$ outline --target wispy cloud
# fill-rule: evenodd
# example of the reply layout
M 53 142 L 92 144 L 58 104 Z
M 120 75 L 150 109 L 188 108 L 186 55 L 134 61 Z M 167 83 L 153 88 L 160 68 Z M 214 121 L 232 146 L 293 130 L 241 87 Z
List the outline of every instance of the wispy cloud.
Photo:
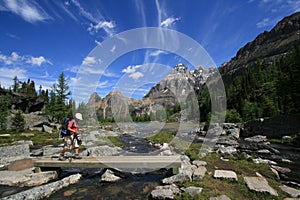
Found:
M 6 35 L 11 38 L 14 39 L 15 39 L 19 40 L 20 38 L 18 35 L 10 33 L 7 33 Z
M 17 75 L 19 79 L 23 79 L 27 77 L 26 73 L 28 72 L 25 69 L 21 68 L 18 67 L 14 68 L 1 67 L 0 70 L 0 77 L 7 78 L 11 79 L 11 81 L 13 77 Z
M 97 21 L 90 12 L 89 12 L 82 6 L 81 5 L 77 0 L 72 0 L 72 3 L 78 8 L 79 12 L 79 14 L 93 22 L 96 22 Z
M 72 0 L 71 2 L 78 8 L 79 12 L 79 14 L 89 21 L 90 23 L 88 28 L 87 29 L 88 32 L 92 35 L 96 34 L 97 33 L 101 30 L 103 30 L 108 36 L 112 36 L 115 32 L 114 30 L 116 26 L 114 21 L 105 19 L 101 14 L 101 12 L 91 12 L 86 9 L 76 0 Z M 97 13 L 97 16 L 95 16 L 95 13 Z
M 167 18 L 159 24 L 161 25 L 159 26 L 164 27 L 168 27 L 172 26 L 175 22 L 180 20 L 180 18 L 168 17 L 170 18 Z
M 17 74 L 18 79 L 23 79 L 27 78 L 27 71 L 25 69 L 17 67 L 18 68 L 14 68 L 2 67 L 0 69 L 0 83 L 1 87 L 5 87 L 8 88 L 12 86 L 13 82 L 13 76 L 14 78 Z
M 267 27 L 273 24 L 273 21 L 270 20 L 270 18 L 264 18 L 264 19 L 256 24 L 257 28 L 262 28 Z
M 97 23 L 98 24 L 93 24 L 91 23 L 87 30 L 90 34 L 94 34 L 98 32 L 99 30 L 103 30 L 105 31 L 107 35 L 112 36 L 114 33 L 115 23 L 111 21 L 104 21 L 102 20 Z
M 109 70 L 104 70 L 101 68 L 94 65 L 93 66 L 89 65 L 84 65 L 77 71 L 81 74 L 92 75 L 99 75 L 107 77 L 118 77 L 118 75 L 114 73 L 107 71 Z
M 289 15 L 293 13 L 298 12 L 300 11 L 300 0 L 289 0 L 285 1 L 279 0 L 274 1 L 268 0 L 262 0 L 264 1 L 260 1 L 259 5 L 258 5 L 260 9 L 264 10 L 264 12 L 268 13 L 268 17 L 265 17 L 256 24 L 257 28 L 273 27 L 276 23 L 282 19 L 281 15 L 285 13 L 287 14 L 285 15 Z M 275 17 L 279 14 L 280 17 Z
M 274 0 L 276 1 L 268 0 L 264 0 L 260 2 L 259 6 L 263 9 L 268 10 L 266 11 L 278 12 L 282 12 L 282 11 L 286 12 L 290 12 L 292 13 L 300 11 L 300 1 L 298 0 L 285 0 L 287 1 L 279 0 Z
M 19 16 L 26 21 L 30 23 L 34 23 L 47 20 L 49 17 L 47 13 L 33 1 L 21 0 L 5 0 L 3 1 L 4 5 L 0 8 L 1 11 L 6 11 L 11 12 Z
M 2 63 L 5 65 L 21 65 L 25 63 L 29 64 L 33 66 L 40 66 L 47 63 L 51 65 L 53 64 L 49 60 L 42 56 L 36 57 L 29 55 L 20 55 L 16 52 L 13 52 L 9 55 L 0 54 L 0 63 Z
M 147 26 L 146 17 L 144 8 L 143 1 L 137 0 L 135 0 L 135 5 L 137 9 L 137 10 L 139 13 L 141 17 L 142 22 L 142 26 L 145 26 L 143 27 Z
M 155 50 L 157 51 L 150 52 L 149 56 L 155 57 L 159 56 L 163 54 L 168 54 L 168 52 L 161 50 Z

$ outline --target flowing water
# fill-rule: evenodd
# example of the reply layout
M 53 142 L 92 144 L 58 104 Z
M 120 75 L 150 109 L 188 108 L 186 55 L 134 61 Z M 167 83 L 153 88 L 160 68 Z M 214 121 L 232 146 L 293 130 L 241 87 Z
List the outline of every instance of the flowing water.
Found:
M 101 169 L 90 169 L 86 170 L 82 169 L 76 169 L 72 170 L 64 170 L 62 174 L 61 173 L 61 178 L 75 173 L 79 173 L 83 174 L 83 178 L 77 183 L 61 190 L 51 195 L 48 199 L 56 199 L 58 200 L 67 198 L 70 199 L 91 199 L 112 200 L 119 199 L 117 200 L 128 199 L 147 199 L 152 190 L 157 186 L 161 184 L 160 181 L 167 176 L 171 176 L 172 172 L 169 170 L 160 170 L 147 173 L 138 174 L 124 173 L 124 177 L 119 181 L 112 183 L 104 182 L 100 182 L 100 177 L 102 173 Z M 138 153 L 146 153 L 158 150 L 151 145 L 148 141 L 142 138 L 127 135 L 125 136 L 121 136 L 121 140 L 124 144 L 124 150 L 129 153 L 132 152 L 133 154 Z

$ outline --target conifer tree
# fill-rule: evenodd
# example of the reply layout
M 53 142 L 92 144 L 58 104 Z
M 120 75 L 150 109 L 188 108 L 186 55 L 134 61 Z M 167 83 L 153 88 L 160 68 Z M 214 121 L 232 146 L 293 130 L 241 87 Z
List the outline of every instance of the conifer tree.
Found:
M 0 130 L 2 130 L 6 129 L 6 124 L 7 118 L 9 114 L 9 109 L 10 101 L 9 96 L 5 95 L 6 96 L 0 96 L 0 114 L 1 112 L 0 117 Z
M 25 124 L 25 120 L 23 115 L 20 110 L 18 110 L 13 118 L 12 124 L 15 130 L 20 131 L 24 130 Z

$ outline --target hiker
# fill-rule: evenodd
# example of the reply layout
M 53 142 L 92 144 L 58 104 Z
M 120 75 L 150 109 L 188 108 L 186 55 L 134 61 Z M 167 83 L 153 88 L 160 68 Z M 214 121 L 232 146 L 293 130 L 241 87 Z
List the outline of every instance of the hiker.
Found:
M 64 142 L 64 146 L 61 153 L 59 157 L 59 160 L 66 160 L 66 157 L 65 159 L 64 155 L 67 150 L 68 149 L 72 149 L 70 148 L 74 147 L 74 151 L 75 153 L 74 158 L 77 159 L 81 159 L 81 157 L 79 155 L 79 145 L 81 144 L 81 140 L 79 135 L 78 132 L 78 120 L 82 120 L 82 114 L 80 113 L 76 113 L 74 118 L 69 119 L 66 125 L 68 134 L 67 134 L 63 136 Z

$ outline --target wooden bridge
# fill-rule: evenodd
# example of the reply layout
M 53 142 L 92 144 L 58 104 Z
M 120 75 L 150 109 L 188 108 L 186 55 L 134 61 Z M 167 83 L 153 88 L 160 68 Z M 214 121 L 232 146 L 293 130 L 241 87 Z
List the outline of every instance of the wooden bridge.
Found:
M 41 169 L 48 168 L 99 168 L 130 169 L 161 169 L 163 168 L 168 169 L 172 169 L 175 174 L 181 166 L 181 161 L 180 156 L 103 156 L 101 157 L 84 157 L 81 159 L 73 159 L 69 160 L 61 161 L 56 158 L 40 158 L 34 160 L 34 166 L 37 172 L 41 172 Z

